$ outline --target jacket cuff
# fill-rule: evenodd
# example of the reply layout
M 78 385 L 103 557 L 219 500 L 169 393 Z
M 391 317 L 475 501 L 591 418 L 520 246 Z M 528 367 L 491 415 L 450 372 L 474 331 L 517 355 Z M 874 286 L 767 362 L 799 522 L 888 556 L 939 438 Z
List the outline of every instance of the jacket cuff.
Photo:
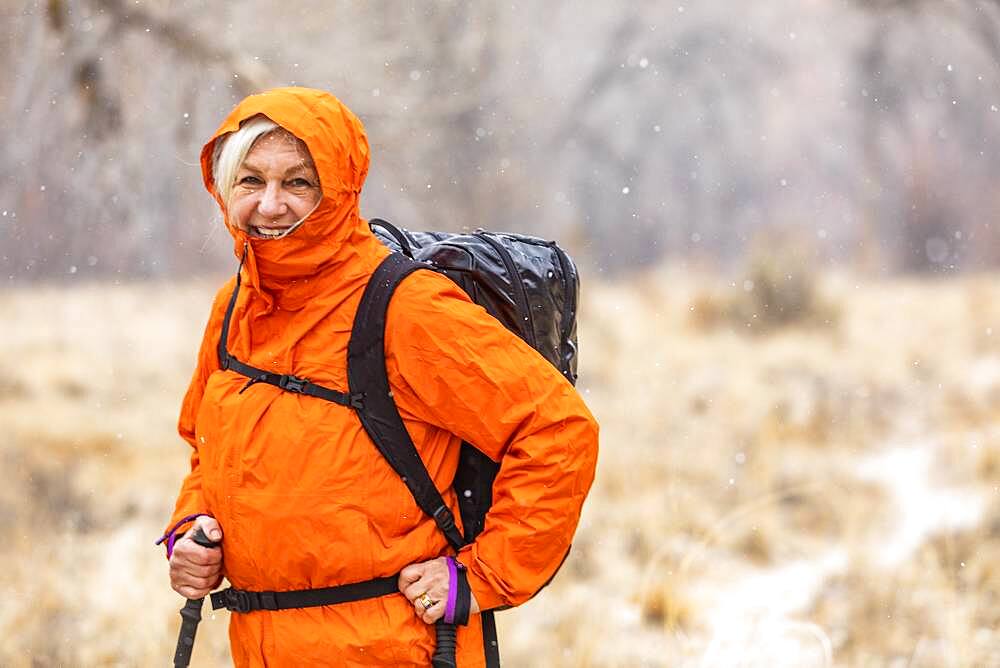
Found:
M 168 560 L 170 559 L 178 533 L 184 533 L 180 530 L 182 526 L 187 524 L 202 516 L 211 516 L 207 513 L 196 513 L 187 516 L 181 519 L 165 532 L 155 543 L 156 546 L 166 542 L 166 555 Z
M 478 568 L 479 565 L 474 554 L 474 543 L 463 548 L 455 558 L 459 562 L 464 566 L 468 584 L 481 612 L 493 609 L 509 607 L 510 603 L 494 590 Z

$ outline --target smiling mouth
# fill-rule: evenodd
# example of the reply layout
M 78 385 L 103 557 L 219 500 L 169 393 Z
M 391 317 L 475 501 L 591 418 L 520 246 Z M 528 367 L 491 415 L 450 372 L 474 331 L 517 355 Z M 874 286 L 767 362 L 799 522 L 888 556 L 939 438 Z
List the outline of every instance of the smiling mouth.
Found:
M 265 238 L 276 238 L 285 234 L 291 227 L 273 228 L 266 228 L 251 226 L 251 231 L 256 235 Z

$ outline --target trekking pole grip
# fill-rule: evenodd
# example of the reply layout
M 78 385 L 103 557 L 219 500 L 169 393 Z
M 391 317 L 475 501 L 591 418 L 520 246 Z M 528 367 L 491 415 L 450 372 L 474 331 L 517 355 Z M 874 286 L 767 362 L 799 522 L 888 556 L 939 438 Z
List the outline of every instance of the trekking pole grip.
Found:
M 201 620 L 201 613 L 204 597 L 196 599 L 188 599 L 184 606 L 180 611 L 182 619 L 181 626 L 175 651 L 174 662 L 175 668 L 185 668 L 189 665 L 195 639 L 197 627 Z M 192 540 L 200 546 L 211 549 L 217 547 L 219 543 L 208 538 L 199 525 L 191 536 Z
M 431 662 L 433 668 L 456 668 L 456 625 L 447 623 L 442 620 L 438 620 L 435 625 L 436 629 L 436 647 Z

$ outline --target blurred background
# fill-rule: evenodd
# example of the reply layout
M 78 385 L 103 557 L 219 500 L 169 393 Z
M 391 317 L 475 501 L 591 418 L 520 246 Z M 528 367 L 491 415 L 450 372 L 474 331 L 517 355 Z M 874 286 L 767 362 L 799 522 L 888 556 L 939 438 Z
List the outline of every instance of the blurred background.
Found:
M 602 458 L 572 554 L 557 580 L 531 603 L 500 615 L 502 655 L 511 666 L 1000 666 L 1000 223 L 1000 66 L 1000 3 L 993 0 L 802 0 L 579 3 L 533 0 L 514 3 L 123 0 L 0 1 L 0 375 L 0 666 L 163 665 L 173 651 L 181 599 L 170 590 L 158 538 L 187 465 L 187 449 L 173 427 L 215 289 L 235 268 L 231 241 L 201 184 L 199 148 L 239 98 L 267 87 L 294 84 L 330 89 L 366 123 L 373 155 L 361 213 L 414 229 L 515 231 L 555 239 L 578 261 L 582 278 L 580 389 L 602 424 Z M 193 665 L 227 665 L 226 615 L 204 622 Z

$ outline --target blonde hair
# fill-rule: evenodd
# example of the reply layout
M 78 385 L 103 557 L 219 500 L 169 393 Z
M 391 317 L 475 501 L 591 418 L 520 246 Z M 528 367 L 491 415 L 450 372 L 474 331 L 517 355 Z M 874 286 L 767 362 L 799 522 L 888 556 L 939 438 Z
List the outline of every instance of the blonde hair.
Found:
M 246 121 L 238 129 L 219 138 L 214 146 L 212 161 L 212 177 L 218 194 L 227 207 L 234 187 L 238 170 L 257 139 L 283 128 L 263 115 L 257 115 Z

